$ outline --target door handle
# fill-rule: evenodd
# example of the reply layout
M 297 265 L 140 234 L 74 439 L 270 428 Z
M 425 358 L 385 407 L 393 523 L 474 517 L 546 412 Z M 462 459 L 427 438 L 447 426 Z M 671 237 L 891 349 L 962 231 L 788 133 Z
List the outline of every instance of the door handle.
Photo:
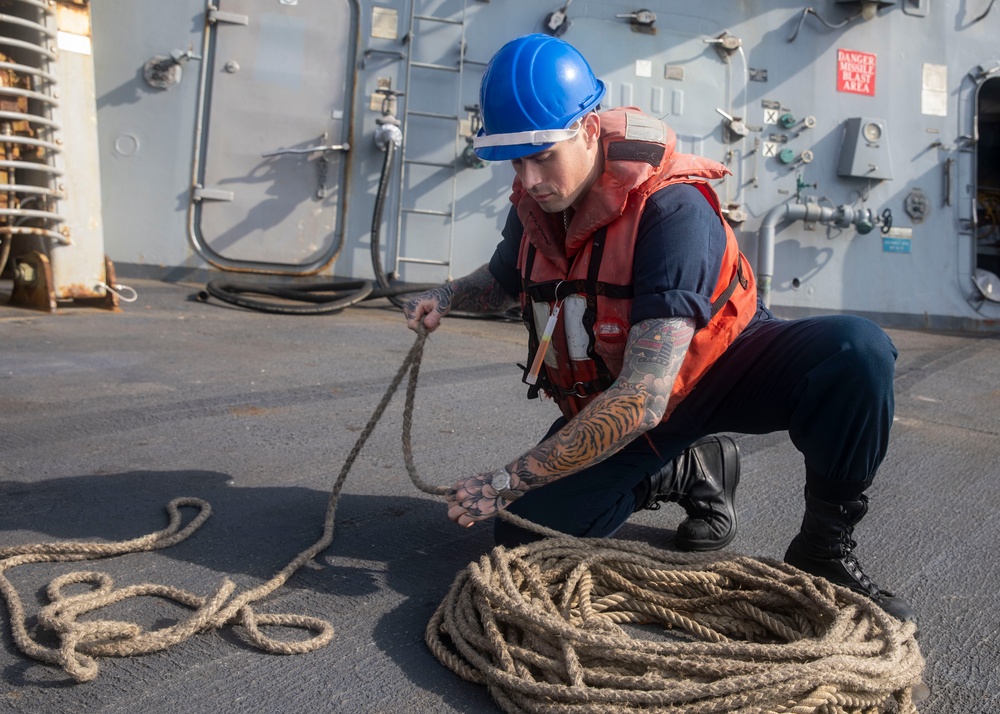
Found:
M 264 157 L 270 157 L 287 154 L 308 154 L 318 152 L 340 151 L 347 152 L 351 149 L 349 142 L 343 144 L 325 145 L 321 145 L 296 149 L 281 149 L 265 153 L 260 156 Z
M 321 154 L 318 164 L 318 187 L 316 193 L 318 199 L 324 199 L 328 192 L 327 177 L 329 162 L 326 153 L 334 151 L 349 152 L 350 144 L 346 142 L 342 144 L 323 144 L 315 146 L 293 149 L 280 149 L 262 154 L 264 158 L 288 154 L 301 155 L 317 153 Z M 321 140 L 326 141 L 328 136 L 324 134 Z

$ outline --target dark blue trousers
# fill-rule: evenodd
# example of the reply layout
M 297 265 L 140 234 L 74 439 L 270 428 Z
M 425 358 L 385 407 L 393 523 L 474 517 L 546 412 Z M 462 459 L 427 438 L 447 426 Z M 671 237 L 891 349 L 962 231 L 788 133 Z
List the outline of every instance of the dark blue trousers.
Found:
M 723 432 L 758 434 L 785 431 L 804 458 L 807 486 L 811 492 L 826 500 L 855 500 L 870 484 L 886 453 L 894 409 L 893 382 L 896 350 L 886 333 L 871 321 L 855 316 L 828 316 L 785 321 L 776 319 L 763 312 L 752 322 L 707 373 L 669 419 L 601 463 L 526 494 L 509 507 L 513 513 L 563 532 L 592 538 L 612 535 L 637 508 L 646 479 L 701 436 Z M 510 546 L 536 539 L 530 534 L 497 518 L 494 533 L 498 544 Z M 566 423 L 562 417 L 553 424 L 546 438 Z

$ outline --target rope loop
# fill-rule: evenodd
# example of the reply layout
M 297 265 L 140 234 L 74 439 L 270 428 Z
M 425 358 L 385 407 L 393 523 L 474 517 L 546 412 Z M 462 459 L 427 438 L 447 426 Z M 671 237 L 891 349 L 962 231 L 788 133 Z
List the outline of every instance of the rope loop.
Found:
M 175 498 L 166 505 L 168 524 L 164 529 L 130 540 L 113 543 L 70 542 L 42 543 L 0 548 L 0 590 L 11 616 L 11 628 L 15 644 L 26 656 L 58 666 L 78 682 L 90 681 L 99 674 L 97 656 L 131 656 L 166 649 L 199 632 L 231 624 L 241 625 L 245 640 L 267 652 L 298 655 L 328 645 L 335 633 L 331 623 L 317 618 L 288 614 L 257 614 L 251 605 L 281 587 L 298 569 L 329 546 L 333 538 L 336 504 L 350 469 L 407 373 L 410 377 L 405 415 L 404 446 L 408 472 L 419 489 L 432 494 L 443 494 L 447 489 L 426 484 L 417 476 L 410 447 L 410 424 L 419 368 L 427 332 L 422 330 L 344 463 L 330 494 L 322 535 L 266 583 L 234 596 L 235 585 L 226 578 L 209 599 L 168 585 L 145 584 L 116 589 L 111 578 L 105 574 L 87 571 L 70 573 L 54 579 L 47 588 L 50 603 L 38 612 L 39 627 L 59 636 L 59 648 L 46 647 L 34 639 L 28 631 L 27 617 L 19 594 L 3 573 L 12 568 L 26 563 L 80 561 L 170 547 L 188 538 L 212 515 L 210 503 L 194 497 Z M 124 599 L 146 596 L 158 597 L 178 603 L 195 611 L 189 617 L 170 627 L 146 632 L 134 623 L 80 619 Z M 273 626 L 306 630 L 314 634 L 306 639 L 282 640 L 264 634 L 260 628 Z M 64 587 L 88 583 L 94 588 L 86 593 L 66 594 Z M 196 508 L 198 513 L 187 525 L 183 525 L 183 508 Z
M 425 629 L 425 642 L 440 662 L 466 680 L 485 685 L 504 711 L 584 714 L 654 710 L 690 714 L 729 712 L 852 714 L 879 712 L 891 701 L 899 714 L 916 713 L 913 692 L 927 693 L 921 678 L 924 662 L 915 639 L 915 624 L 896 621 L 868 598 L 775 561 L 742 557 L 721 560 L 705 555 L 675 553 L 632 541 L 573 538 L 503 511 L 498 516 L 545 539 L 512 549 L 497 547 L 461 571 Z M 427 331 L 422 330 L 354 445 L 332 487 L 321 537 L 264 584 L 236 595 L 236 585 L 226 578 L 208 598 L 166 585 L 143 584 L 117 588 L 107 574 L 85 570 L 56 577 L 46 589 L 50 602 L 38 612 L 39 627 L 58 636 L 59 647 L 46 647 L 30 636 L 22 600 L 4 572 L 27 563 L 80 561 L 168 547 L 188 538 L 212 515 L 209 503 L 197 498 L 177 498 L 167 504 L 168 525 L 159 531 L 118 543 L 58 542 L 0 548 L 0 590 L 9 611 L 14 644 L 27 656 L 58 666 L 79 683 L 98 676 L 97 657 L 145 654 L 170 647 L 200 632 L 235 624 L 246 641 L 267 652 L 298 655 L 327 645 L 335 632 L 326 620 L 294 614 L 257 613 L 252 605 L 271 594 L 332 542 L 337 501 L 348 473 L 405 376 L 409 375 L 403 412 L 402 447 L 407 473 L 417 489 L 436 496 L 448 489 L 423 482 L 414 466 L 411 444 L 414 399 Z M 172 601 L 192 610 L 188 617 L 169 627 L 147 632 L 134 623 L 85 617 L 131 597 L 155 597 Z M 311 636 L 283 641 L 262 632 L 269 627 L 303 629 Z M 184 508 L 198 509 L 193 519 L 183 526 Z M 90 585 L 86 592 L 70 592 L 70 586 Z
M 721 561 L 710 556 L 668 552 L 634 541 L 563 538 L 543 540 L 511 549 L 498 547 L 462 572 L 427 626 L 424 639 L 438 660 L 467 680 L 486 685 L 499 705 L 508 712 L 627 712 L 631 711 L 722 712 L 819 712 L 837 714 L 884 711 L 887 705 L 904 714 L 916 712 L 911 690 L 920 685 L 924 662 L 915 641 L 915 624 L 898 622 L 867 598 L 776 561 L 741 557 Z
M 261 650 L 277 654 L 300 654 L 313 651 L 327 645 L 333 639 L 334 630 L 330 623 L 318 618 L 286 614 L 255 614 L 251 606 L 244 606 L 240 611 L 240 622 L 245 629 L 245 638 Z M 275 626 L 300 629 L 315 633 L 311 638 L 300 641 L 292 641 L 280 640 L 266 636 L 260 630 L 260 626 Z

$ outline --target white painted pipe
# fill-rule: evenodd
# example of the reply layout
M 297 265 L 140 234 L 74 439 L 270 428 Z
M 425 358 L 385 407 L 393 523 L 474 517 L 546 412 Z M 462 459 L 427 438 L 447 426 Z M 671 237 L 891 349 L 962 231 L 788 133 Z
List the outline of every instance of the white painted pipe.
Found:
M 758 259 L 756 269 L 759 296 L 766 307 L 770 306 L 771 287 L 774 271 L 774 248 L 776 227 L 785 222 L 799 220 L 807 222 L 830 223 L 842 227 L 856 224 L 872 222 L 870 209 L 857 209 L 843 205 L 835 207 L 823 206 L 817 204 L 785 203 L 774 207 L 766 214 L 758 233 Z

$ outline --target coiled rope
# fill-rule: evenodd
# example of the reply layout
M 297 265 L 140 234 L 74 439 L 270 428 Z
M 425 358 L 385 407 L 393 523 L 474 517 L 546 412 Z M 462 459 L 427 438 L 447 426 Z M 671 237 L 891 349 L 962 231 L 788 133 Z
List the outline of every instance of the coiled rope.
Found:
M 427 627 L 425 638 L 435 657 L 465 679 L 487 685 L 494 699 L 507 712 L 583 713 L 646 712 L 866 713 L 883 711 L 916 712 L 912 690 L 922 688 L 923 659 L 914 638 L 915 625 L 896 621 L 867 598 L 777 562 L 742 557 L 725 561 L 662 551 L 644 544 L 624 540 L 548 539 L 509 550 L 497 548 L 461 573 Z M 629 631 L 627 625 L 656 625 L 656 630 Z
M 887 704 L 902 714 L 917 712 L 911 690 L 920 686 L 924 663 L 915 639 L 915 624 L 897 622 L 867 598 L 777 562 L 742 557 L 727 561 L 669 552 L 631 541 L 571 538 L 504 512 L 500 516 L 549 538 L 513 549 L 496 548 L 461 573 L 426 628 L 425 641 L 437 659 L 464 679 L 486 685 L 499 706 L 508 712 L 732 712 L 850 714 L 882 711 Z M 164 649 L 202 632 L 232 624 L 247 641 L 267 652 L 291 654 L 313 651 L 331 642 L 334 627 L 326 620 L 291 614 L 258 613 L 253 605 L 282 586 L 298 569 L 332 543 L 337 502 L 347 474 L 405 376 L 409 372 L 402 432 L 404 461 L 415 487 L 438 496 L 447 489 L 422 482 L 414 466 L 410 439 L 414 398 L 426 334 L 421 332 L 349 454 L 331 490 L 321 537 L 264 584 L 234 596 L 235 586 L 228 578 L 208 598 L 167 585 L 143 584 L 116 589 L 107 574 L 77 571 L 54 579 L 46 589 L 50 602 L 38 614 L 39 628 L 57 636 L 60 645 L 48 648 L 30 635 L 22 601 L 5 572 L 27 563 L 81 561 L 169 547 L 189 537 L 211 514 L 210 504 L 198 498 L 180 498 L 168 503 L 168 527 L 136 539 L 114 543 L 60 542 L 0 548 L 0 591 L 9 609 L 14 643 L 26 656 L 58 666 L 80 683 L 97 677 L 99 657 L 140 655 Z M 125 599 L 142 595 L 170 599 L 194 611 L 171 627 L 146 631 L 133 622 L 80 618 Z M 309 639 L 288 641 L 266 636 L 260 629 L 269 625 L 310 630 Z M 664 638 L 635 638 L 626 626 L 655 625 Z M 72 584 L 91 584 L 90 592 L 68 595 L 63 589 Z M 182 507 L 198 508 L 197 516 L 182 528 Z

